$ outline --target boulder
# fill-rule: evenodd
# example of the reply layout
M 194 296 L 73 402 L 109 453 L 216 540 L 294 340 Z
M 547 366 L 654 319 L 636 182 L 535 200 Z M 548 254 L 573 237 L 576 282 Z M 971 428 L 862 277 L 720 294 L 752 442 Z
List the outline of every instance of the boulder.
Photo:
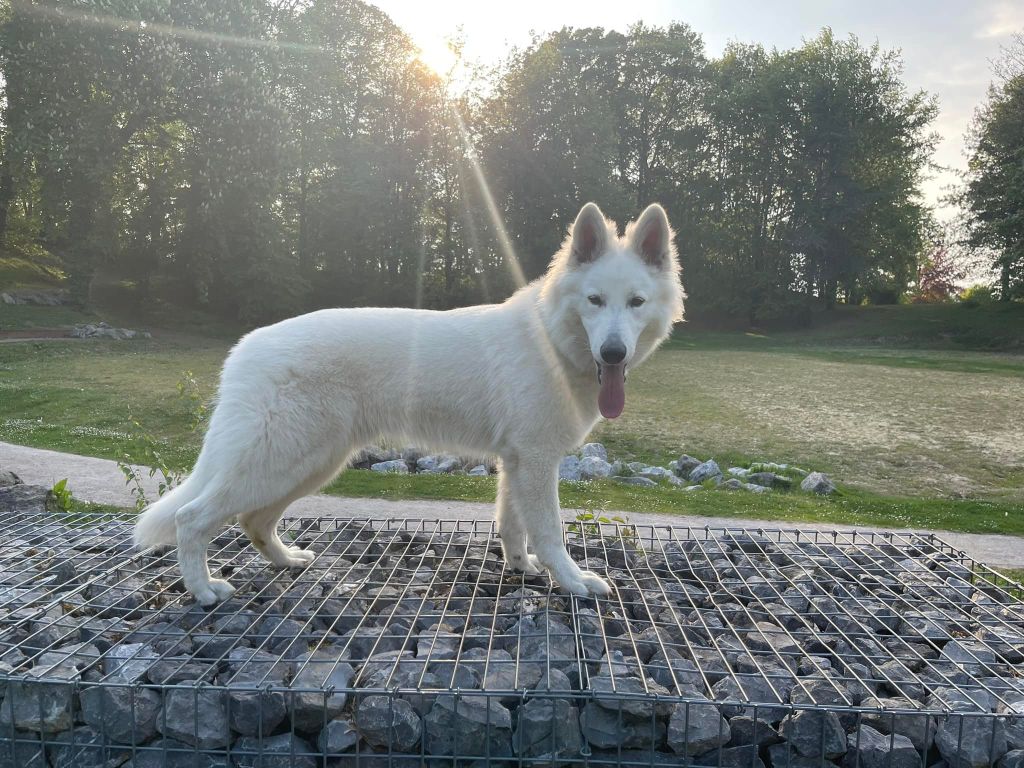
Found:
M 708 461 L 704 462 L 693 468 L 688 477 L 691 483 L 700 484 L 704 481 L 722 477 L 722 472 L 719 466 L 713 459 L 709 459 Z
M 801 490 L 808 492 L 812 492 L 821 495 L 832 495 L 837 489 L 828 476 L 823 473 L 817 472 L 811 472 L 801 481 Z
M 580 462 L 580 471 L 581 479 L 588 480 L 610 476 L 611 466 L 607 461 L 596 456 L 589 456 L 584 458 Z
M 564 457 L 560 463 L 559 468 L 559 479 L 565 481 L 578 481 L 582 479 L 581 474 L 580 459 L 574 455 L 570 455 Z

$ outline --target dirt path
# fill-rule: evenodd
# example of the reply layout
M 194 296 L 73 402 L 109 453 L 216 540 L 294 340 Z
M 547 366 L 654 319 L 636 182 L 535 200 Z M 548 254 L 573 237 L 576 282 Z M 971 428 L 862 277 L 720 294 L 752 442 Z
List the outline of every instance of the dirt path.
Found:
M 125 479 L 114 461 L 21 446 L 0 442 L 0 468 L 12 470 L 28 483 L 48 486 L 63 478 L 68 478 L 68 486 L 76 497 L 86 501 L 123 506 L 134 506 L 134 500 L 125 484 Z M 418 518 L 454 520 L 459 519 L 490 519 L 493 514 L 493 505 L 471 502 L 414 500 L 393 501 L 378 499 L 340 497 L 317 494 L 297 501 L 288 508 L 288 516 L 323 517 Z M 976 560 L 995 567 L 1024 568 L 1024 537 L 936 531 L 940 537 Z M 808 529 L 811 525 L 752 519 L 742 520 L 680 515 L 630 513 L 621 513 L 636 524 L 688 526 L 692 528 Z M 879 530 L 853 526 L 841 526 L 837 530 Z M 147 493 L 155 495 L 155 482 L 150 483 L 147 476 Z M 566 518 L 573 518 L 577 510 L 562 510 Z M 902 533 L 918 529 L 890 529 Z

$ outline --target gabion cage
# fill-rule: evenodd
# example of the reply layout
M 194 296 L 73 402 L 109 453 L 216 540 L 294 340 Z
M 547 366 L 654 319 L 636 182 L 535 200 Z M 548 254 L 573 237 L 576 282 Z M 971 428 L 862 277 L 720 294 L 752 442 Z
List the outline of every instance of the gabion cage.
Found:
M 0 767 L 43 768 L 194 766 L 309 767 L 321 766 L 510 765 L 892 766 L 1021 766 L 1024 762 L 1024 617 L 1022 588 L 930 535 L 568 524 L 564 535 L 572 555 L 615 585 L 609 598 L 585 599 L 560 594 L 545 576 L 524 576 L 506 569 L 492 523 L 412 520 L 289 519 L 282 536 L 319 553 L 304 570 L 279 571 L 265 564 L 235 527 L 223 532 L 211 546 L 211 565 L 239 589 L 231 599 L 211 610 L 201 609 L 183 592 L 173 552 L 133 552 L 130 521 L 114 516 L 22 515 L 4 520 L 0 566 Z

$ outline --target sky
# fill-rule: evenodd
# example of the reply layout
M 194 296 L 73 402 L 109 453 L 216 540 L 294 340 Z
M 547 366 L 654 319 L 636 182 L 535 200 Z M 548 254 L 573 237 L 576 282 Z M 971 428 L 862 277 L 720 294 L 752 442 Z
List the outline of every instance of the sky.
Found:
M 904 80 L 911 89 L 923 89 L 938 97 L 940 112 L 932 128 L 941 136 L 933 160 L 951 170 L 937 172 L 922 186 L 926 201 L 936 206 L 942 219 L 952 212 L 940 206 L 940 199 L 957 177 L 955 171 L 965 167 L 964 136 L 976 107 L 984 100 L 991 77 L 991 63 L 1014 32 L 1024 30 L 1024 0 L 863 0 L 857 2 L 826 0 L 628 0 L 616 2 L 569 0 L 514 0 L 510 2 L 487 2 L 483 0 L 375 0 L 377 4 L 424 49 L 426 59 L 443 59 L 446 39 L 461 30 L 467 58 L 489 64 L 501 59 L 510 48 L 528 45 L 533 31 L 542 34 L 567 26 L 597 26 L 622 30 L 639 20 L 649 25 L 664 25 L 672 21 L 684 21 L 702 35 L 708 53 L 716 57 L 730 41 L 762 43 L 765 47 L 792 48 L 828 25 L 838 35 L 855 34 L 865 45 L 877 42 L 885 49 L 901 49 L 904 61 Z

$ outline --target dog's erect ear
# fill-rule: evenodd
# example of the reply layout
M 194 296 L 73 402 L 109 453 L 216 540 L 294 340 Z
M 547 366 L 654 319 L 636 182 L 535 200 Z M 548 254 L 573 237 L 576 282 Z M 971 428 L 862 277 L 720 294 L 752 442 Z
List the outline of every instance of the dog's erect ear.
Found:
M 647 207 L 638 219 L 630 226 L 627 234 L 629 244 L 645 263 L 653 267 L 662 268 L 667 265 L 673 254 L 673 234 L 664 209 L 656 202 Z
M 583 264 L 593 262 L 608 248 L 608 226 L 604 216 L 596 204 L 588 202 L 580 211 L 572 227 L 570 256 L 574 263 Z

